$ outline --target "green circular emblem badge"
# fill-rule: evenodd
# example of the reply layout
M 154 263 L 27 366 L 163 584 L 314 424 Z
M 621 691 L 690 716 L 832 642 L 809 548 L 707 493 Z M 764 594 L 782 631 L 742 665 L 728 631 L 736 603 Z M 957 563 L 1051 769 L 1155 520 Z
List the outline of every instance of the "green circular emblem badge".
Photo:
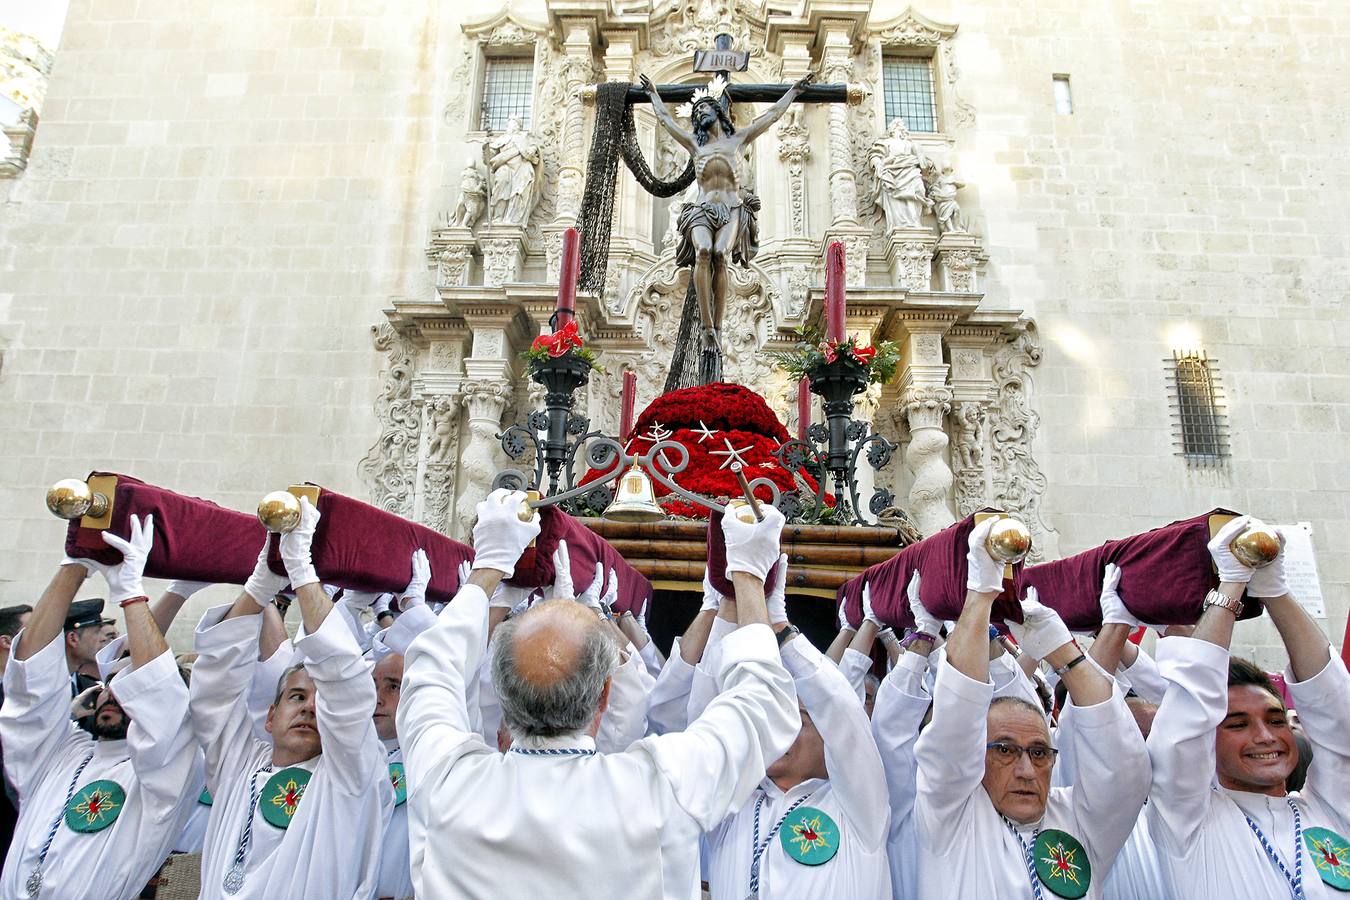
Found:
M 1350 842 L 1335 832 L 1328 829 L 1315 827 L 1304 830 L 1304 842 L 1322 881 L 1334 889 L 1344 892 L 1350 892 Z
M 395 807 L 405 804 L 407 796 L 407 787 L 403 763 L 396 762 L 389 764 L 389 777 L 395 793 Z
M 836 855 L 840 845 L 840 831 L 835 822 L 823 811 L 810 807 L 803 806 L 793 811 L 779 828 L 779 838 L 785 852 L 791 859 L 804 865 L 814 866 L 826 863 Z
M 204 788 L 198 798 L 198 803 L 205 806 L 211 806 L 213 802 L 213 798 L 208 790 Z
M 78 790 L 67 804 L 64 813 L 65 822 L 73 831 L 85 833 L 98 832 L 111 825 L 118 817 L 125 803 L 125 793 L 122 787 L 110 780 L 99 780 L 90 783 Z
M 1066 832 L 1048 828 L 1038 834 L 1033 850 L 1036 872 L 1042 884 L 1060 897 L 1075 900 L 1087 895 L 1091 882 L 1091 866 L 1085 849 L 1078 840 Z
M 271 824 L 283 829 L 288 827 L 297 810 L 311 776 L 310 772 L 298 767 L 290 767 L 273 774 L 266 783 L 260 796 L 259 803 L 264 819 Z

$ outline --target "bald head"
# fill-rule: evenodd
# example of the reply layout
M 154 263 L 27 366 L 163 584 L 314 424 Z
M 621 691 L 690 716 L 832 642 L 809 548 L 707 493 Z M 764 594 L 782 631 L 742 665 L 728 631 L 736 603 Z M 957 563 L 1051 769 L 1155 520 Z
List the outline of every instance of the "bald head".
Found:
M 496 630 L 492 655 L 492 677 L 501 702 L 503 718 L 514 737 L 553 737 L 580 733 L 598 721 L 610 676 L 618 661 L 617 647 L 592 610 L 569 600 L 551 600 L 537 604 L 522 615 L 508 620 Z

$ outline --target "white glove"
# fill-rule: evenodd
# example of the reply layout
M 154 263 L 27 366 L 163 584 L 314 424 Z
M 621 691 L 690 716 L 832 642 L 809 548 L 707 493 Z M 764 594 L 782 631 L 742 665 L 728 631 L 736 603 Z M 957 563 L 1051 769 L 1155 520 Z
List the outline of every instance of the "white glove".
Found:
M 855 630 L 848 620 L 846 609 L 847 597 L 845 597 L 840 600 L 837 611 L 837 621 L 839 630 Z
M 498 585 L 489 601 L 489 606 L 511 610 L 521 603 L 527 602 L 534 589 L 509 585 L 502 581 Z
M 612 568 L 609 571 L 609 577 L 605 584 L 604 590 L 600 600 L 601 608 L 608 608 L 612 612 L 619 599 L 619 582 L 616 569 Z
M 425 551 L 419 548 L 412 555 L 411 561 L 412 569 L 412 577 L 401 597 L 400 604 L 400 609 L 405 611 L 412 606 L 425 604 L 426 592 L 432 576 L 430 564 Z
M 862 610 L 864 622 L 871 622 L 879 628 L 883 626 L 873 609 L 870 597 L 870 583 L 865 583 L 861 595 Z
M 1072 640 L 1069 630 L 1057 613 L 1039 602 L 1036 588 L 1029 587 L 1025 598 L 1021 603 L 1024 620 L 1022 624 L 1007 622 L 1008 626 L 1023 652 L 1035 659 L 1042 660 L 1054 651 Z
M 1220 582 L 1247 584 L 1252 580 L 1254 570 L 1240 562 L 1233 554 L 1229 546 L 1233 540 L 1255 521 L 1249 516 L 1244 515 L 1234 519 L 1222 528 L 1209 542 L 1207 546 L 1216 567 Z
M 604 587 L 604 569 L 603 562 L 597 562 L 593 579 L 586 589 L 575 597 L 575 601 L 598 612 L 602 612 L 601 603 L 601 597 Z
M 185 599 L 189 599 L 200 591 L 212 586 L 211 582 L 203 582 L 180 580 L 176 580 L 171 582 L 165 592 L 170 593 Z
M 476 506 L 477 522 L 473 530 L 473 541 L 475 552 L 475 568 L 493 569 L 502 573 L 503 578 L 513 577 L 516 563 L 529 544 L 538 537 L 541 527 L 540 516 L 536 515 L 524 522 L 518 515 L 526 499 L 524 492 L 498 488 Z
M 705 575 L 703 581 L 703 601 L 699 611 L 716 611 L 720 609 L 721 602 L 724 598 L 722 594 L 712 585 L 709 574 L 705 569 Z
M 969 536 L 967 559 L 967 589 L 982 593 L 1002 591 L 1004 566 L 991 557 L 985 547 L 985 542 L 998 519 L 990 518 L 975 526 Z
M 1285 571 L 1285 558 L 1283 537 L 1281 533 L 1281 549 L 1276 558 L 1269 564 L 1261 568 L 1254 569 L 1247 590 L 1248 596 L 1255 598 L 1278 597 L 1290 593 Z
M 1115 624 L 1127 625 L 1132 629 L 1139 627 L 1141 623 L 1128 609 L 1123 602 L 1117 590 L 1121 575 L 1121 569 L 1114 564 L 1106 564 L 1099 602 L 1102 615 L 1102 625 Z
M 264 543 L 256 562 L 254 571 L 245 582 L 244 591 L 261 607 L 272 601 L 274 597 L 285 589 L 289 582 L 287 576 L 275 574 L 268 565 L 269 537 Z
M 457 586 L 462 587 L 468 581 L 472 568 L 470 560 L 462 560 L 457 569 L 458 579 Z
M 309 501 L 308 497 L 300 497 L 301 518 L 299 524 L 290 532 L 282 535 L 280 539 L 280 551 L 292 588 L 298 591 L 303 586 L 319 582 L 319 578 L 312 562 L 311 548 L 315 530 L 321 514 Z
M 770 625 L 789 622 L 786 611 L 785 592 L 788 559 L 786 554 L 781 554 L 778 561 L 777 571 L 766 594 L 766 603 Z
M 77 557 L 65 556 L 60 564 L 61 566 L 72 565 L 76 565 L 80 566 L 86 570 L 87 575 L 99 574 L 106 575 L 107 570 L 113 567 L 99 563 L 93 559 Z
M 914 618 L 916 631 L 931 636 L 935 639 L 939 635 L 941 627 L 941 621 L 934 615 L 926 609 L 920 598 L 921 580 L 920 574 L 916 568 L 907 586 L 907 598 L 911 612 Z
M 733 572 L 745 572 L 763 581 L 778 558 L 781 533 L 785 521 L 783 515 L 775 508 L 767 504 L 761 504 L 762 521 L 746 523 L 734 514 L 723 515 L 722 521 L 726 550 L 726 576 L 729 580 Z
M 382 593 L 377 596 L 372 605 L 372 610 L 376 621 L 383 615 L 389 614 L 391 602 L 393 595 L 389 593 Z
M 136 515 L 130 516 L 130 534 L 127 540 L 106 531 L 101 533 L 104 542 L 123 553 L 123 561 L 120 565 L 107 568 L 103 573 L 108 584 L 110 593 L 109 599 L 111 603 L 117 603 L 130 598 L 146 596 L 142 581 L 144 569 L 154 541 L 153 514 L 147 514 L 143 521 Z

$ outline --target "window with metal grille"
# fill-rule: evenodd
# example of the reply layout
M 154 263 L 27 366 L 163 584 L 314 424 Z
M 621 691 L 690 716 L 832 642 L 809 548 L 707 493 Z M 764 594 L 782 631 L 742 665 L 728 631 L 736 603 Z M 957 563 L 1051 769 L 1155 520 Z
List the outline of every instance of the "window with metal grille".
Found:
M 530 124 L 533 64 L 532 60 L 523 58 L 488 58 L 486 62 L 482 104 L 481 129 L 487 131 L 501 131 L 505 129 L 510 118 L 514 116 L 520 119 L 522 128 L 528 129 Z
M 1217 361 L 1209 358 L 1203 351 L 1174 351 L 1171 359 L 1167 360 L 1173 386 L 1172 409 L 1175 452 L 1193 466 L 1218 466 L 1230 456 L 1227 421 L 1222 409 L 1223 394 Z
M 883 65 L 883 83 L 886 125 L 896 118 L 902 118 L 910 132 L 934 132 L 938 131 L 931 59 L 896 57 L 885 59 Z

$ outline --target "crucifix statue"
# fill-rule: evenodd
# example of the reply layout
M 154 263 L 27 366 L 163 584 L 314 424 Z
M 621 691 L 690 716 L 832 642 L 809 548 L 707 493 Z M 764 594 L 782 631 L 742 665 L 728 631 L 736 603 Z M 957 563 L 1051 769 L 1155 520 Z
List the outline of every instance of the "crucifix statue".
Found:
M 655 85 L 643 74 L 640 86 L 610 82 L 595 87 L 596 116 L 580 223 L 583 243 L 581 287 L 603 292 L 618 158 L 622 157 L 641 185 L 655 196 L 672 196 L 698 180 L 698 198 L 684 206 L 678 218 L 677 265 L 692 269 L 666 390 L 721 381 L 721 331 L 729 289 L 728 262 L 747 266 L 757 250 L 758 197 L 737 179 L 737 162 L 747 146 L 783 115 L 792 102 L 860 102 L 863 90 L 853 85 L 813 85 L 809 74 L 791 85 L 754 85 L 729 83 L 730 69 L 745 70 L 750 54 L 731 49 L 731 37 L 719 34 L 714 50 L 695 52 L 695 71 L 715 72 L 710 85 Z M 649 169 L 637 143 L 631 104 L 650 101 L 659 122 L 691 156 L 686 169 L 671 182 L 660 181 Z M 738 132 L 732 123 L 731 101 L 774 103 L 771 107 Z M 676 111 L 689 118 L 689 128 L 682 126 L 665 106 L 667 101 L 687 101 Z

